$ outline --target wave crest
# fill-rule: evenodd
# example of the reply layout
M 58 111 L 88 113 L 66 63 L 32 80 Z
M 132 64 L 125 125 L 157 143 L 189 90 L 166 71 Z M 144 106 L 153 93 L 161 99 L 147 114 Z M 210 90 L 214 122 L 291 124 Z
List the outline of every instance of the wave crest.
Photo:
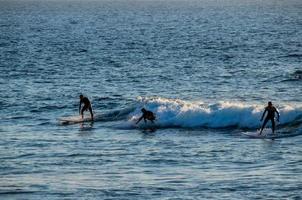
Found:
M 193 102 L 185 101 L 177 99 L 169 99 L 158 97 L 138 97 L 138 105 L 133 112 L 128 115 L 131 122 L 137 120 L 141 115 L 140 109 L 143 107 L 155 113 L 156 117 L 156 126 L 163 127 L 175 127 L 194 128 L 198 127 L 215 128 L 237 127 L 242 128 L 258 128 L 261 124 L 260 119 L 264 109 L 264 105 L 249 104 L 240 102 L 229 102 L 207 103 L 201 102 L 203 101 Z M 280 114 L 280 124 L 283 125 L 291 123 L 302 116 L 302 105 L 283 105 L 278 107 Z

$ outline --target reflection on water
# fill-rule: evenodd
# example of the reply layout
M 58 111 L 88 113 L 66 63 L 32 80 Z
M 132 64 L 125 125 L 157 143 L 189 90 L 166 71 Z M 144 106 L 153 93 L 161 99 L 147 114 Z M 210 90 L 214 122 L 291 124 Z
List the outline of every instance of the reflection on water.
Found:
M 80 134 L 87 133 L 91 133 L 92 130 L 93 132 L 94 128 L 93 129 L 94 122 L 82 122 L 84 123 L 80 123 L 79 126 L 79 130 Z

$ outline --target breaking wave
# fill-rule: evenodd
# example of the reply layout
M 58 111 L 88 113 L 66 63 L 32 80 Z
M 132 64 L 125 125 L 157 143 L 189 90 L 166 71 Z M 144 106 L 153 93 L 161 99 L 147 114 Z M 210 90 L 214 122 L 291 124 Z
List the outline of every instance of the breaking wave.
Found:
M 131 127 L 135 127 L 135 122 L 141 115 L 141 108 L 143 107 L 155 113 L 156 117 L 155 125 L 163 128 L 172 127 L 195 128 L 197 127 L 210 128 L 226 128 L 230 127 L 245 128 L 257 128 L 261 125 L 260 119 L 264 109 L 264 105 L 250 104 L 238 102 L 219 102 L 215 103 L 193 102 L 185 101 L 177 99 L 169 99 L 157 97 L 153 98 L 147 97 L 139 97 L 136 106 L 128 115 L 128 120 L 125 126 Z M 302 105 L 279 105 L 281 106 L 276 106 L 280 114 L 280 120 L 279 125 L 287 125 L 301 120 L 302 116 Z M 144 126 L 144 123 L 140 123 L 140 126 Z

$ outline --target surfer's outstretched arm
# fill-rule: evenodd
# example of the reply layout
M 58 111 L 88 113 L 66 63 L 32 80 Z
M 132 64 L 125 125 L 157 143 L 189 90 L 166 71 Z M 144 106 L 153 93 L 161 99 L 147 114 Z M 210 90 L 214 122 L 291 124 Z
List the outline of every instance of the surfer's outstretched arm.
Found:
M 79 106 L 79 115 L 81 111 L 81 107 L 82 101 L 80 101 Z
M 264 111 L 260 121 L 262 121 L 264 117 L 266 112 L 267 112 L 267 109 L 264 110 L 266 111 Z
M 142 120 L 144 116 L 141 116 L 136 123 L 137 124 Z
M 279 123 L 280 115 L 279 113 L 276 108 L 275 111 L 277 114 L 277 120 Z

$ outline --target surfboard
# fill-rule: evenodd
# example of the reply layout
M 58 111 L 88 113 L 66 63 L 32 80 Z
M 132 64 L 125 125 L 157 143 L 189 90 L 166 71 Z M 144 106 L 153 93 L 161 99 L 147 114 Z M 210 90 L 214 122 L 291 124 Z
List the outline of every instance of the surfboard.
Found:
M 261 139 L 272 139 L 276 138 L 277 135 L 276 134 L 272 134 L 270 130 L 266 129 L 265 128 L 260 136 L 260 130 L 259 130 L 252 132 L 244 132 L 243 135 L 248 136 L 248 137 L 258 139 L 256 138 Z
M 135 124 L 134 126 L 139 129 L 146 130 L 151 130 L 153 131 L 157 129 L 158 127 L 156 124 L 149 121 L 146 122 L 148 123 L 142 122 L 138 124 Z
M 88 117 L 89 116 L 84 116 L 84 118 L 83 118 L 79 115 L 76 116 L 62 117 L 57 120 L 63 124 L 71 124 L 80 123 L 87 122 L 91 122 L 93 121 L 90 116 Z

